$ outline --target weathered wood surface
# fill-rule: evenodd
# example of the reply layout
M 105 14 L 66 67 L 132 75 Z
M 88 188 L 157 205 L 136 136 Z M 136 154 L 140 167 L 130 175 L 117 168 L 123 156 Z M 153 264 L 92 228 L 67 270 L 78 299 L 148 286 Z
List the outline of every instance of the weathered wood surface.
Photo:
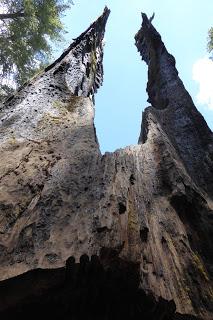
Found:
M 167 301 L 174 300 L 178 313 L 193 315 L 208 320 L 213 319 L 213 201 L 213 142 L 212 133 L 201 115 L 197 110 L 178 76 L 174 59 L 167 51 L 159 35 L 144 13 L 142 27 L 136 36 L 136 45 L 148 67 L 148 81 L 147 90 L 151 106 L 144 111 L 139 144 L 101 155 L 94 127 L 94 94 L 103 81 L 103 37 L 109 10 L 105 9 L 104 14 L 77 38 L 58 60 L 41 74 L 33 79 L 1 107 L 0 147 L 1 151 L 0 176 L 0 276 L 2 283 L 1 291 L 13 277 L 38 268 L 53 269 L 64 267 L 68 258 L 74 256 L 77 263 L 82 255 L 99 257 L 100 262 L 106 270 L 116 259 L 135 266 L 132 273 L 137 275 L 139 288 L 148 295 L 154 296 L 157 301 L 162 298 Z M 169 319 L 166 311 L 164 317 L 155 315 L 155 319 Z M 8 300 L 11 292 L 7 288 Z

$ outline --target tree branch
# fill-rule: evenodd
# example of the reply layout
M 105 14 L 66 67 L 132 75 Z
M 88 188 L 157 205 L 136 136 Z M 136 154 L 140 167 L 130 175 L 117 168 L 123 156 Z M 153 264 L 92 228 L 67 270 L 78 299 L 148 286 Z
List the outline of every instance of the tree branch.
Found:
M 11 19 L 22 17 L 24 17 L 27 15 L 23 12 L 21 11 L 19 11 L 14 13 L 0 14 L 0 20 Z

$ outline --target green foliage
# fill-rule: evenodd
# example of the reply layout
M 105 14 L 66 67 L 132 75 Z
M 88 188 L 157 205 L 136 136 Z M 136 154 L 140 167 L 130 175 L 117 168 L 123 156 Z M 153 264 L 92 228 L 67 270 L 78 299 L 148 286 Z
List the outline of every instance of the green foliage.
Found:
M 72 2 L 71 0 L 0 0 L 0 86 L 0 95 L 4 92 L 7 94 L 11 92 L 13 86 L 22 84 L 24 82 L 41 69 L 47 62 L 51 55 L 51 43 L 63 40 L 64 29 L 61 18 L 65 10 L 71 6 Z

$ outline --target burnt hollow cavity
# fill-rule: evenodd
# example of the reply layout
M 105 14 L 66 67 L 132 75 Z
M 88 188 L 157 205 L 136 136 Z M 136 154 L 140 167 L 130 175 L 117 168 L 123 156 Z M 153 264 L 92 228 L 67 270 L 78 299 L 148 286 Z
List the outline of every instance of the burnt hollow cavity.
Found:
M 120 215 L 125 213 L 127 209 L 126 206 L 127 205 L 121 202 L 118 203 L 119 213 Z
M 140 237 L 142 242 L 147 242 L 148 238 L 148 235 L 149 231 L 148 227 L 144 227 L 140 229 Z
M 157 320 L 182 319 L 198 319 L 192 316 L 180 315 L 175 312 L 176 308 L 174 302 L 165 300 L 160 297 L 157 302 L 152 295 L 147 293 L 139 287 L 140 274 L 138 265 L 123 260 L 119 258 L 117 253 L 112 250 L 105 250 L 99 256 L 92 256 L 91 259 L 86 255 L 82 256 L 77 264 L 73 256 L 67 260 L 66 267 L 57 269 L 45 270 L 37 269 L 26 273 L 20 276 L 4 281 L 0 282 L 0 314 L 4 320 L 20 316 L 23 320 L 31 318 L 32 319 L 44 318 L 51 319 L 71 319 L 75 320 L 82 319 L 137 319 Z M 176 195 L 171 198 L 171 204 L 174 208 L 183 222 L 190 227 L 187 229 L 189 236 L 191 231 L 200 237 L 198 225 L 202 222 L 199 212 L 194 205 L 185 196 Z M 159 100 L 159 109 L 164 109 L 168 104 L 168 100 L 163 100 L 151 91 L 153 102 L 153 106 L 157 105 L 156 101 Z M 204 252 L 204 258 L 210 257 L 211 244 L 207 245 L 207 240 L 201 244 L 200 252 Z M 102 75 L 102 65 L 100 64 L 100 72 L 97 73 L 95 85 L 92 87 L 93 91 L 88 91 L 88 95 L 93 94 L 100 85 L 98 76 Z M 147 242 L 149 229 L 146 227 L 140 230 L 141 242 Z M 147 138 L 148 126 L 146 118 L 144 121 L 145 125 L 141 135 L 141 143 L 145 142 Z M 126 203 L 118 202 L 118 208 L 119 214 L 124 214 L 127 210 Z M 109 229 L 105 226 L 96 229 L 97 233 L 106 233 Z M 92 68 L 90 64 L 87 64 L 87 68 L 86 75 L 89 76 L 89 69 L 94 72 L 95 62 Z M 129 178 L 130 185 L 132 186 L 136 183 L 133 173 Z M 54 73 L 56 74 L 64 71 L 62 63 Z M 57 259 L 57 255 L 46 255 L 49 260 Z M 75 87 L 75 95 L 78 95 L 79 85 Z M 81 81 L 80 87 L 83 91 L 83 86 Z M 162 237 L 162 244 L 166 239 Z M 24 235 L 21 234 L 25 243 Z M 109 254 L 102 254 L 107 251 Z M 85 187 L 86 192 L 89 187 Z M 196 242 L 192 239 L 192 243 Z
M 67 260 L 66 267 L 55 269 L 37 269 L 11 279 L 0 282 L 0 314 L 3 319 L 10 319 L 19 317 L 24 320 L 44 318 L 56 320 L 60 320 L 71 319 L 75 320 L 92 319 L 102 320 L 110 319 L 114 320 L 121 319 L 134 319 L 160 320 L 197 319 L 197 318 L 185 315 L 180 315 L 175 312 L 176 309 L 174 301 L 167 301 L 161 298 L 157 302 L 152 295 L 147 295 L 144 291 L 139 288 L 139 266 L 133 263 L 124 261 L 116 256 L 118 255 L 112 250 L 106 250 L 99 256 L 92 256 L 91 259 L 86 255 L 81 256 L 79 264 L 75 262 L 75 258 L 71 257 Z

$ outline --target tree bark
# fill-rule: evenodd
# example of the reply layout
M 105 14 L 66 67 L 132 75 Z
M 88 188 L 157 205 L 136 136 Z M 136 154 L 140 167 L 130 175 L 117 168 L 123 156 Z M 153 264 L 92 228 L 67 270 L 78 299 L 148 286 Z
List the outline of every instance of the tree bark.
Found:
M 174 59 L 167 51 L 159 34 L 144 13 L 142 27 L 136 36 L 136 45 L 148 67 L 148 81 L 147 90 L 151 106 L 144 110 L 139 144 L 102 155 L 99 146 L 94 127 L 94 94 L 103 82 L 103 44 L 104 32 L 109 10 L 105 9 L 103 15 L 78 37 L 62 55 L 40 75 L 34 78 L 5 103 L 1 110 L 0 145 L 1 156 L 0 171 L 0 280 L 0 312 L 4 319 L 20 314 L 22 319 L 27 319 L 31 309 L 36 319 L 46 314 L 52 319 L 173 319 L 196 319 L 211 320 L 213 316 L 213 257 L 212 242 L 213 226 L 212 222 L 213 212 L 212 182 L 213 176 L 213 142 L 212 133 L 196 108 L 178 76 Z

